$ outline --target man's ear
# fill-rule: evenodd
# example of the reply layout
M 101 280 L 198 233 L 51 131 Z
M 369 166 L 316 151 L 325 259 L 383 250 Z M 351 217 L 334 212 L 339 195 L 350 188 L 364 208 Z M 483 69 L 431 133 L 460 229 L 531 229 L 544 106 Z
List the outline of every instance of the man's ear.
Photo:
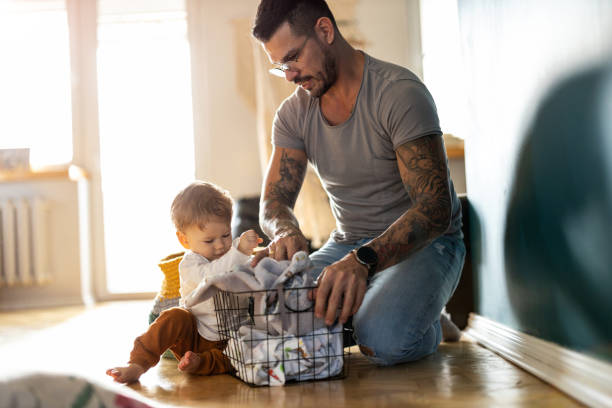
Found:
M 176 231 L 176 234 L 179 241 L 184 248 L 189 250 L 190 248 L 189 243 L 187 237 L 184 233 L 180 231 Z
M 319 40 L 328 45 L 332 44 L 335 38 L 335 31 L 334 26 L 331 20 L 327 17 L 320 17 L 315 24 L 314 31 L 315 29 L 315 33 L 319 38 Z

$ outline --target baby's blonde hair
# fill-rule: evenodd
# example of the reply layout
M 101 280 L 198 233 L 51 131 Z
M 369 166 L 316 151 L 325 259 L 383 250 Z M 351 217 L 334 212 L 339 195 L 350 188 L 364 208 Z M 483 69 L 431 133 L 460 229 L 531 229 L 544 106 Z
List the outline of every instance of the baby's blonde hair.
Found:
M 227 191 L 211 183 L 202 181 L 195 181 L 178 193 L 173 202 L 171 208 L 171 216 L 177 230 L 183 232 L 191 225 L 197 225 L 200 229 L 204 228 L 206 224 L 212 218 L 219 218 L 231 224 L 233 200 Z

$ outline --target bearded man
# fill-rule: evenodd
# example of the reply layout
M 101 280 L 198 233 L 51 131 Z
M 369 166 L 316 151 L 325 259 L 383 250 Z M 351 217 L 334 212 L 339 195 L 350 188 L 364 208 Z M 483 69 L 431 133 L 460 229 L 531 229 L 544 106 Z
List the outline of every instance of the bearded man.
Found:
M 286 79 L 299 85 L 277 110 L 272 131 L 273 150 L 265 178 L 260 206 L 260 225 L 271 240 L 270 246 L 254 258 L 253 266 L 266 254 L 278 260 L 290 259 L 295 252 L 307 249 L 307 242 L 292 211 L 310 162 L 314 167 L 329 197 L 336 226 L 328 241 L 311 256 L 319 286 L 312 294 L 315 300 L 315 315 L 331 325 L 338 319 L 345 324 L 351 317 L 355 340 L 363 354 L 375 364 L 387 365 L 416 360 L 435 352 L 442 338 L 441 312 L 458 284 L 465 256 L 461 222 L 461 208 L 449 175 L 446 153 L 434 101 L 424 84 L 409 70 L 374 58 L 352 47 L 341 35 L 332 14 L 324 0 L 261 0 L 255 20 L 253 35 L 262 45 L 271 62 Z

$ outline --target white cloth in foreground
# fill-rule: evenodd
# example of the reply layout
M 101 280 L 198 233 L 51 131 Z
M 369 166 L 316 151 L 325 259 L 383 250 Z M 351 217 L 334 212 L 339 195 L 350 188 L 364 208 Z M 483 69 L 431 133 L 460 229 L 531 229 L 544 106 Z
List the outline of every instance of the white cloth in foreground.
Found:
M 243 326 L 237 331 L 237 336 L 230 339 L 227 349 L 230 353 L 240 356 L 243 364 L 235 364 L 236 373 L 243 381 L 256 385 L 266 385 L 279 386 L 290 380 L 304 381 L 332 377 L 341 373 L 343 365 L 343 351 L 342 324 L 338 323 L 332 328 L 325 327 L 299 337 L 294 336 L 276 337 L 268 335 L 264 330 L 255 329 L 250 326 Z
M 74 374 L 46 373 L 31 373 L 0 380 L 0 408 L 70 407 L 147 408 L 159 406 L 155 402 L 144 397 L 130 388 L 114 383 L 94 381 Z

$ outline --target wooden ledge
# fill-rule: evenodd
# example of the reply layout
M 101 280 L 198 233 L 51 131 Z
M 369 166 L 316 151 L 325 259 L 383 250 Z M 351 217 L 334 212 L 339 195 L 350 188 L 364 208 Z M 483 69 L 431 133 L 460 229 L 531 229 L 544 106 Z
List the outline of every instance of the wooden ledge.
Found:
M 456 137 L 451 134 L 444 134 L 443 137 L 444 139 L 447 156 L 450 159 L 464 159 L 464 143 L 463 139 Z
M 447 156 L 450 159 L 458 159 L 456 158 L 463 159 L 464 157 L 464 148 L 462 147 L 448 147 L 446 148 Z
M 0 182 L 17 182 L 32 181 L 52 179 L 67 179 L 73 181 L 78 181 L 88 179 L 88 174 L 81 168 L 73 164 L 64 166 L 33 169 L 31 171 L 11 172 L 6 172 L 0 171 Z

